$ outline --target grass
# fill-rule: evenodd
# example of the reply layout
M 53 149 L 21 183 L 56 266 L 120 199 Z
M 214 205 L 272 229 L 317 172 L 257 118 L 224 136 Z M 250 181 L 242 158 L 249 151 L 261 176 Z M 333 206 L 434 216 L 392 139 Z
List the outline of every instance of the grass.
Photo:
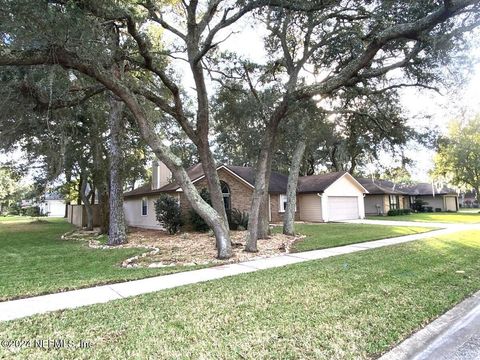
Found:
M 336 224 L 330 223 L 328 224 L 296 224 L 295 228 L 296 232 L 306 236 L 294 244 L 292 248 L 292 252 L 300 252 L 327 248 L 374 240 L 426 232 L 434 229 L 429 228 L 415 227 L 393 226 L 354 224 Z M 274 231 L 281 232 L 281 228 L 275 228 Z
M 64 219 L 43 218 L 39 221 L 23 217 L 0 217 L 0 301 L 11 299 L 67 290 L 99 284 L 124 281 L 198 268 L 200 266 L 184 267 L 185 266 L 151 269 L 126 269 L 119 266 L 122 261 L 130 257 L 146 252 L 146 249 L 112 249 L 104 250 L 88 248 L 85 242 L 60 240 L 61 235 L 73 228 Z
M 480 213 L 462 212 L 455 213 L 451 212 L 446 212 L 442 213 L 417 213 L 409 215 L 393 216 L 371 216 L 367 219 L 378 220 L 403 221 L 426 222 L 449 223 L 472 224 L 480 223 Z
M 470 231 L 433 239 L 409 243 L 293 265 L 179 288 L 109 303 L 33 317 L 0 324 L 0 339 L 62 339 L 78 344 L 81 339 L 91 344 L 89 349 L 68 348 L 43 350 L 31 348 L 0 349 L 0 357 L 36 359 L 76 358 L 80 359 L 137 358 L 185 359 L 190 358 L 221 359 L 364 359 L 378 356 L 480 288 L 480 231 Z
M 3 255 L 0 260 L 0 301 L 75 289 L 102 284 L 126 281 L 177 272 L 201 268 L 207 266 L 182 266 L 152 269 L 146 268 L 126 269 L 119 266 L 122 261 L 130 257 L 143 253 L 146 249 L 114 249 L 104 250 L 88 248 L 84 242 L 60 240 L 61 235 L 73 228 L 62 219 L 44 218 L 37 220 L 26 217 L 0 217 L 0 250 Z M 318 225 L 298 225 L 298 230 L 308 238 L 295 244 L 295 251 L 303 251 L 343 245 L 358 242 L 431 230 L 423 228 L 390 227 L 374 225 L 326 224 Z M 106 242 L 106 236 L 100 242 Z

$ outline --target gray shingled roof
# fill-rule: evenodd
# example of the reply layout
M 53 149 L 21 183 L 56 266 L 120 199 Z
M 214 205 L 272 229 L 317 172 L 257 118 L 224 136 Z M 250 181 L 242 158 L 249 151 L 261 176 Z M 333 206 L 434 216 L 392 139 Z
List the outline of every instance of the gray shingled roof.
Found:
M 380 195 L 384 194 L 391 195 L 401 195 L 405 192 L 400 191 L 396 185 L 393 182 L 384 180 L 371 179 L 363 178 L 356 178 L 357 181 L 368 190 L 369 194 L 374 195 Z
M 333 183 L 345 174 L 345 172 L 336 172 L 326 174 L 300 177 L 298 184 L 298 193 L 321 193 Z M 167 192 L 174 192 L 181 187 L 175 182 L 154 190 L 151 189 L 151 184 L 147 184 L 139 188 L 124 194 L 124 197 L 131 197 L 160 194 Z M 270 180 L 269 189 L 269 193 L 286 193 L 288 180 L 288 176 L 272 171 Z M 255 181 L 255 171 L 253 167 L 247 167 L 227 165 L 224 166 L 253 186 Z M 200 163 L 186 170 L 190 178 L 194 181 L 202 177 L 204 173 Z
M 346 172 L 335 172 L 319 175 L 315 175 L 300 177 L 298 183 L 298 193 L 319 193 L 323 192 L 332 184 L 337 180 L 346 174 Z
M 405 193 L 412 196 L 419 195 L 433 195 L 433 194 L 437 195 L 458 194 L 455 190 L 450 188 L 446 186 L 440 187 L 435 186 L 430 183 L 418 183 L 418 184 L 407 186 L 401 186 L 400 189 Z
M 433 186 L 431 183 L 419 183 L 412 185 L 405 185 L 399 184 L 395 185 L 393 182 L 385 180 L 375 179 L 357 178 L 358 181 L 368 190 L 370 194 L 404 195 L 419 196 L 428 196 L 433 194 L 438 195 L 456 194 L 455 190 L 445 186 L 441 187 L 436 186 L 434 191 Z
M 63 195 L 57 192 L 51 192 L 49 193 L 45 193 L 44 198 L 44 200 L 64 200 Z

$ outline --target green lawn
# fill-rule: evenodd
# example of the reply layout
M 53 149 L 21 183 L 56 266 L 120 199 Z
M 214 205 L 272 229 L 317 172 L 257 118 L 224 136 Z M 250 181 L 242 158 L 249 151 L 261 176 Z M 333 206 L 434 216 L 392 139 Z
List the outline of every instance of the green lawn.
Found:
M 119 301 L 4 323 L 0 327 L 0 339 L 63 339 L 72 343 L 89 342 L 90 349 L 63 349 L 57 350 L 17 349 L 16 358 L 32 359 L 82 358 L 86 359 L 125 358 L 145 359 L 149 358 L 176 359 L 198 358 L 215 359 L 364 359 L 378 356 L 480 288 L 480 231 L 470 231 L 442 237 L 282 267 L 169 290 Z M 0 347 L 0 357 L 14 356 Z
M 452 223 L 473 224 L 480 223 L 480 213 L 460 212 L 456 213 L 450 212 L 444 213 L 417 213 L 409 215 L 393 216 L 369 216 L 368 219 L 375 220 L 407 221 L 424 222 Z
M 292 248 L 292 252 L 298 252 L 314 250 L 340 246 L 368 241 L 413 234 L 431 231 L 431 228 L 415 227 L 404 227 L 399 226 L 395 227 L 379 225 L 351 224 L 338 224 L 330 223 L 326 224 L 296 224 L 295 228 L 296 232 L 307 237 L 295 243 Z M 273 231 L 281 232 L 281 227 L 276 227 Z
M 60 236 L 73 227 L 62 219 L 43 218 L 39 221 L 24 217 L 0 217 L 0 277 L 0 301 L 17 298 L 68 290 L 100 284 L 118 282 L 195 269 L 206 266 L 184 266 L 153 269 L 126 269 L 119 266 L 121 261 L 146 251 L 143 249 L 120 249 L 102 250 L 88 248 L 85 242 L 67 241 L 60 240 Z M 297 230 L 308 237 L 295 244 L 294 252 L 337 246 L 364 241 L 408 234 L 430 230 L 423 228 L 414 228 L 340 224 L 322 224 L 318 225 L 298 225 Z
M 126 269 L 118 266 L 123 260 L 146 251 L 145 249 L 116 249 L 102 250 L 88 248 L 85 242 L 69 241 L 60 240 L 61 235 L 73 228 L 63 219 L 43 218 L 39 221 L 23 217 L 0 217 L 0 301 L 19 297 L 23 297 L 105 283 L 123 281 L 174 272 L 183 271 L 199 267 L 174 267 L 155 269 Z

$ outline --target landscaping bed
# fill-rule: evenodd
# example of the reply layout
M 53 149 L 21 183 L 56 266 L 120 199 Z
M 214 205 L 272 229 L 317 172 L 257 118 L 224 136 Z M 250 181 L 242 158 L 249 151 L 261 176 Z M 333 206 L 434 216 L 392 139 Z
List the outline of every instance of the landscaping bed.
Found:
M 217 254 L 215 247 L 215 239 L 213 235 L 209 233 L 183 233 L 175 235 L 170 235 L 165 232 L 156 230 L 149 230 L 137 228 L 131 228 L 129 232 L 129 246 L 150 246 L 160 249 L 156 254 L 139 257 L 130 263 L 130 265 L 148 267 L 161 267 L 179 265 L 198 265 L 221 264 L 244 261 L 260 258 L 275 256 L 290 251 L 291 245 L 300 237 L 292 237 L 277 233 L 272 235 L 267 239 L 258 240 L 258 253 L 248 253 L 244 251 L 245 244 L 248 233 L 247 231 L 232 231 L 231 235 L 233 255 L 231 259 L 227 260 L 219 260 L 215 258 Z

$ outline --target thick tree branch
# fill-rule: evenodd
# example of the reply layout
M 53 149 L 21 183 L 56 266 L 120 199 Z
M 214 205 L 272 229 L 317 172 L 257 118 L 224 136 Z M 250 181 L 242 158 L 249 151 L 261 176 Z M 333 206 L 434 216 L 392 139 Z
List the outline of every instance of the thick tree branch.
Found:
M 58 99 L 52 100 L 47 92 L 44 92 L 34 85 L 23 80 L 19 85 L 19 89 L 23 95 L 33 98 L 36 103 L 36 108 L 40 110 L 70 108 L 80 105 L 94 96 L 104 92 L 105 90 L 104 86 L 100 85 L 94 85 L 90 87 L 76 90 L 76 92 L 82 92 L 84 95 L 66 99 Z
M 424 17 L 414 22 L 395 25 L 388 28 L 382 31 L 377 35 L 371 38 L 363 53 L 352 61 L 336 74 L 330 76 L 320 83 L 315 85 L 307 86 L 297 92 L 296 96 L 298 99 L 309 98 L 315 95 L 327 94 L 350 82 L 349 85 L 353 85 L 351 81 L 361 70 L 369 66 L 371 62 L 379 51 L 387 44 L 394 40 L 418 38 L 420 34 L 433 28 L 440 23 L 444 22 L 457 13 L 461 12 L 467 7 L 474 4 L 478 4 L 480 0 L 452 0 L 448 9 L 444 6 Z M 397 64 L 397 67 L 404 66 L 405 64 Z

